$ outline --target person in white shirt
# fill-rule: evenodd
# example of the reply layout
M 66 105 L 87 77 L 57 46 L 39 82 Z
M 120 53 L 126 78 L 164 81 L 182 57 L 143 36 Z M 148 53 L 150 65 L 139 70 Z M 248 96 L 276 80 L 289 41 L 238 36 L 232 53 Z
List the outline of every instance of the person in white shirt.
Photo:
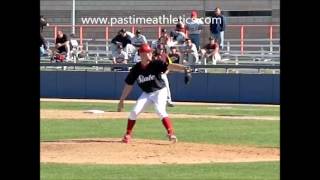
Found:
M 122 45 L 120 44 L 117 45 L 117 50 L 113 58 L 113 64 L 127 64 L 128 59 L 128 55 L 123 49 Z M 124 71 L 128 70 L 128 68 L 120 67 L 114 67 L 113 66 L 112 71 L 122 71 L 120 70 Z
M 137 29 L 135 33 L 135 35 L 131 40 L 132 45 L 133 45 L 137 48 L 139 48 L 142 44 L 146 44 L 147 42 L 147 40 L 145 36 L 141 34 L 141 30 L 139 29 Z
M 133 62 L 136 63 L 140 61 L 140 57 L 138 53 L 138 51 L 141 45 L 143 44 L 147 44 L 147 40 L 145 36 L 141 34 L 143 32 L 139 29 L 137 29 L 135 33 L 135 35 L 131 40 L 132 45 L 136 48 L 135 49 L 133 52 L 132 50 Z
M 191 65 L 192 64 L 197 64 L 199 60 L 199 57 L 197 49 L 194 43 L 192 43 L 191 39 L 187 38 L 185 42 L 186 46 L 185 44 L 184 52 L 187 58 L 187 64 Z

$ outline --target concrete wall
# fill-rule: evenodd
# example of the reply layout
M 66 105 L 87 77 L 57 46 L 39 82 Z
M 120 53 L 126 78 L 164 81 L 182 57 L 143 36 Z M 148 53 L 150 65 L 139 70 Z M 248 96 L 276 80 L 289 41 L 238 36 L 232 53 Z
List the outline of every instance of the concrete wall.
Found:
M 172 97 L 174 101 L 217 102 L 250 103 L 265 103 L 280 104 L 280 81 L 279 74 L 222 74 L 193 74 L 192 82 L 188 85 L 183 84 L 183 74 L 177 73 L 173 73 L 168 76 L 171 88 Z M 66 98 L 111 99 L 117 100 L 120 96 L 124 85 L 124 80 L 127 74 L 126 72 L 84 72 L 62 71 L 41 71 L 40 94 L 41 98 Z M 135 85 L 133 91 L 128 98 L 134 100 L 138 98 L 142 91 Z
M 217 6 L 221 7 L 224 11 L 241 11 L 264 10 L 268 10 L 272 11 L 272 16 L 259 16 L 237 17 L 227 17 L 228 24 L 276 24 L 280 22 L 279 14 L 280 4 L 279 0 L 174 0 L 160 0 L 156 1 L 148 0 L 133 1 L 125 0 L 95 0 L 91 1 L 87 0 L 76 0 L 76 24 L 82 24 L 81 17 L 114 17 L 127 16 L 135 14 L 137 16 L 158 16 L 164 14 L 171 14 L 178 17 L 179 15 L 189 17 L 191 10 L 197 10 L 200 16 L 204 16 L 206 11 L 212 10 Z M 51 24 L 71 24 L 72 20 L 71 19 L 72 0 L 40 0 L 41 14 L 45 16 Z M 246 38 L 267 38 L 268 36 L 267 29 L 259 28 L 250 28 L 250 32 L 245 35 Z M 91 29 L 85 32 L 84 36 L 89 38 L 93 37 L 98 38 L 104 38 L 104 29 Z M 228 28 L 225 34 L 225 39 L 236 38 L 240 38 L 239 34 L 240 30 L 236 28 Z M 147 37 L 152 39 L 156 38 L 156 29 L 145 28 L 145 30 Z M 44 35 L 48 37 L 53 37 L 53 29 L 45 28 Z M 208 28 L 204 30 L 202 39 L 206 40 L 209 35 L 209 31 Z M 111 37 L 115 35 L 118 29 L 113 28 L 109 33 Z M 278 29 L 274 29 L 274 38 L 279 38 L 279 33 Z M 64 30 L 67 34 L 71 34 L 71 28 L 64 28 Z M 76 32 L 78 35 L 79 31 L 77 28 Z

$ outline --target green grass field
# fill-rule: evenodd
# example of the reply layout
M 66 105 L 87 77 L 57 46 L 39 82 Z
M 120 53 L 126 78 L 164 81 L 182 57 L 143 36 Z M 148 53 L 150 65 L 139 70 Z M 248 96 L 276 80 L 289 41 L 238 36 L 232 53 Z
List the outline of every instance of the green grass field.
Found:
M 68 180 L 72 179 L 81 180 L 119 180 L 123 179 L 130 180 L 159 180 L 157 179 L 168 180 L 182 179 L 185 180 L 279 180 L 279 162 L 259 162 L 257 163 L 231 163 L 209 164 L 185 165 L 75 165 L 53 164 L 41 164 L 41 179 L 52 180 Z
M 275 180 L 279 179 L 279 162 L 256 162 L 252 163 L 226 163 L 183 165 L 91 165 L 79 165 L 63 164 L 41 163 L 41 179 L 46 180 L 82 179 L 87 180 L 118 179 L 185 179 L 246 180 Z M 243 145 L 259 147 L 279 147 L 279 121 L 247 120 L 203 119 L 172 119 L 180 142 L 191 142 L 217 144 Z M 41 141 L 47 141 L 76 138 L 121 138 L 124 132 L 126 125 L 126 119 L 108 120 L 106 119 L 70 120 L 41 119 Z M 261 116 L 272 116 L 279 117 L 279 107 L 243 106 L 220 106 L 216 105 L 210 106 L 204 106 L 178 105 L 173 108 L 168 108 L 169 113 L 199 114 L 218 115 Z M 135 138 L 154 139 L 165 140 L 165 131 L 159 119 L 142 119 L 137 122 L 135 129 Z M 41 109 L 87 110 L 90 109 L 97 109 L 114 111 L 116 108 L 116 104 L 108 103 L 90 103 L 68 102 L 41 102 Z M 128 112 L 133 105 L 128 104 L 125 108 Z

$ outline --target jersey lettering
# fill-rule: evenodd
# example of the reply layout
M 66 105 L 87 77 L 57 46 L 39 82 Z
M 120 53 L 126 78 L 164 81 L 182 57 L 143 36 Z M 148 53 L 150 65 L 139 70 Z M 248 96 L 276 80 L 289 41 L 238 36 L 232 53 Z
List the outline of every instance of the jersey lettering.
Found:
M 138 83 L 140 84 L 145 82 L 154 80 L 155 79 L 155 75 L 151 75 L 150 73 L 150 75 L 146 77 L 142 75 L 139 75 L 138 78 Z

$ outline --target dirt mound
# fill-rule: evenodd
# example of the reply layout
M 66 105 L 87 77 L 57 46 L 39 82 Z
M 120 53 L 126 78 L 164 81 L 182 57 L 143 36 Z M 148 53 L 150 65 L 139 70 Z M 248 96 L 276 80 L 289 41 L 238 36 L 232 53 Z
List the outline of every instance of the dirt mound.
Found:
M 120 139 L 79 139 L 50 142 L 41 142 L 41 162 L 59 163 L 94 164 L 182 164 L 205 163 L 228 162 L 244 162 L 267 161 L 279 161 L 279 148 L 260 148 L 241 146 L 220 145 L 206 144 L 190 143 L 180 142 L 173 144 L 167 141 L 134 139 L 131 144 L 125 144 L 120 142 Z
M 107 112 L 96 114 L 85 113 L 85 111 L 79 110 L 51 110 L 45 109 L 40 111 L 41 117 L 41 119 L 125 119 L 129 116 L 129 112 Z M 172 118 L 178 119 L 189 118 L 201 118 L 222 119 L 247 120 L 249 119 L 252 120 L 279 120 L 279 117 L 273 116 L 229 116 L 207 115 L 202 115 L 180 114 L 170 114 L 169 116 Z M 154 118 L 158 118 L 158 116 L 154 113 L 142 113 L 139 115 L 139 119 Z

